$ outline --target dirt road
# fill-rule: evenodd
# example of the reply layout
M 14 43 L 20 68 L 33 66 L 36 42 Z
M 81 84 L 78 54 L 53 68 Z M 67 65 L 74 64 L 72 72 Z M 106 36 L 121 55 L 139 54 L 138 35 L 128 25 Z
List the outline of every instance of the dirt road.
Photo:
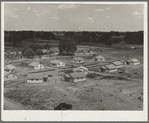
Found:
M 5 98 L 4 99 L 4 106 L 6 109 L 7 110 L 25 110 L 25 108 L 20 104 L 9 99 Z

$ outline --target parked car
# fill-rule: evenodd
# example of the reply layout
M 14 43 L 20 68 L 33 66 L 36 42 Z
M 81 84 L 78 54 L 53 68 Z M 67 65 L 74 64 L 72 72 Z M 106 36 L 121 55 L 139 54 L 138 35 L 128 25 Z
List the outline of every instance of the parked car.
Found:
M 57 106 L 53 108 L 55 109 L 53 110 L 71 110 L 72 109 L 72 105 L 71 104 L 61 103 Z

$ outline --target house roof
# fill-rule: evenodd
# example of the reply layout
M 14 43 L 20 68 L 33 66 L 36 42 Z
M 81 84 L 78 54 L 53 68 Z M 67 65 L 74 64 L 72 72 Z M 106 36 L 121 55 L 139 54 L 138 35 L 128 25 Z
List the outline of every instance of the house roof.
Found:
M 32 62 L 32 63 L 28 65 L 30 66 L 35 66 L 39 64 L 40 63 Z
M 88 71 L 88 69 L 86 67 L 80 66 L 81 67 L 73 68 L 73 71 L 79 70 L 84 69 L 82 70 Z
M 108 69 L 116 69 L 116 67 L 112 64 L 108 64 L 110 65 L 106 65 L 104 66 Z
M 10 72 L 4 71 L 4 76 L 7 76 L 9 73 Z
M 135 59 L 129 59 L 133 62 L 139 62 L 139 60 L 134 58 Z
M 10 74 L 11 74 L 18 76 L 16 74 L 5 71 L 4 72 L 4 77 L 9 75 Z
M 5 67 L 6 68 L 12 70 L 16 68 L 16 67 L 10 64 Z
M 114 61 L 116 62 L 112 62 L 115 66 L 119 65 L 123 65 L 123 63 L 119 61 Z
M 84 58 L 78 57 L 73 57 L 73 59 L 78 61 L 79 60 L 84 60 Z
M 44 75 L 45 78 L 48 78 L 50 74 L 46 73 Z
M 69 74 L 65 74 L 66 77 L 69 78 L 70 78 L 70 75 Z
M 75 79 L 78 78 L 86 77 L 87 76 L 83 73 L 85 72 L 81 72 L 79 73 L 70 73 L 70 76 Z
M 105 58 L 101 55 L 95 57 L 98 59 L 100 59 Z
M 37 73 L 33 74 L 28 74 L 27 79 L 43 79 L 43 74 L 41 73 Z
M 62 61 L 57 60 L 53 60 L 49 62 L 52 63 L 58 64 Z

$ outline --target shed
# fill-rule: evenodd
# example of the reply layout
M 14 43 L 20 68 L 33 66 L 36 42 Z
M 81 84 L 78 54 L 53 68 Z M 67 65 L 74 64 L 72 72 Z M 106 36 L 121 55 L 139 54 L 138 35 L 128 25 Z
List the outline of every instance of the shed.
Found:
M 33 63 L 29 64 L 30 67 L 32 67 L 37 70 L 42 69 L 44 69 L 44 66 L 41 64 L 35 62 L 31 62 Z
M 28 74 L 27 79 L 27 83 L 43 83 L 43 74 L 41 73 L 36 73 L 34 74 Z
M 106 67 L 104 66 L 100 66 L 99 69 L 100 72 L 106 72 Z
M 64 74 L 64 76 L 63 77 L 66 82 L 70 81 L 71 77 L 69 74 Z

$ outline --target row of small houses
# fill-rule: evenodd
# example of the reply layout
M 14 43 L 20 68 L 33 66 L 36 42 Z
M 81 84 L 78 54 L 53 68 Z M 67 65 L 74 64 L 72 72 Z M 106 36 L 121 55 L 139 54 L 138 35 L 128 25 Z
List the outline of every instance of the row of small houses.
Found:
M 111 64 L 100 66 L 99 71 L 102 72 L 116 72 L 119 68 L 123 68 L 124 66 L 124 64 L 131 65 L 139 65 L 140 63 L 141 62 L 137 59 L 131 59 L 129 60 L 128 60 L 124 63 L 123 63 L 120 61 L 116 61 L 111 63 Z
M 89 72 L 89 70 L 85 67 L 81 66 L 76 68 L 75 69 L 74 67 L 72 72 L 67 74 L 64 74 L 64 77 L 65 81 L 71 81 L 75 82 L 86 81 L 86 76 Z M 120 68 L 124 67 L 124 64 L 123 63 L 119 61 L 114 61 L 116 62 L 112 62 L 111 64 L 100 66 L 99 71 L 102 72 L 115 72 Z M 16 67 L 10 64 L 6 66 L 4 72 L 4 80 L 6 81 L 10 80 L 14 80 L 18 78 L 18 77 L 15 70 L 16 68 Z M 30 83 L 41 83 L 44 81 L 42 80 L 47 81 L 47 79 L 49 75 L 45 75 L 36 73 L 34 74 L 29 74 L 27 77 L 27 82 Z M 38 63 L 32 62 L 34 63 L 29 64 L 29 66 L 33 67 L 35 69 L 42 69 L 40 68 L 44 69 L 44 66 Z M 137 59 L 131 59 L 126 61 L 126 64 L 131 64 L 136 65 L 140 64 L 139 60 Z M 63 67 L 66 64 L 62 62 L 61 62 L 57 60 L 58 61 L 52 61 L 51 63 L 55 65 L 55 63 L 58 68 L 61 63 Z

